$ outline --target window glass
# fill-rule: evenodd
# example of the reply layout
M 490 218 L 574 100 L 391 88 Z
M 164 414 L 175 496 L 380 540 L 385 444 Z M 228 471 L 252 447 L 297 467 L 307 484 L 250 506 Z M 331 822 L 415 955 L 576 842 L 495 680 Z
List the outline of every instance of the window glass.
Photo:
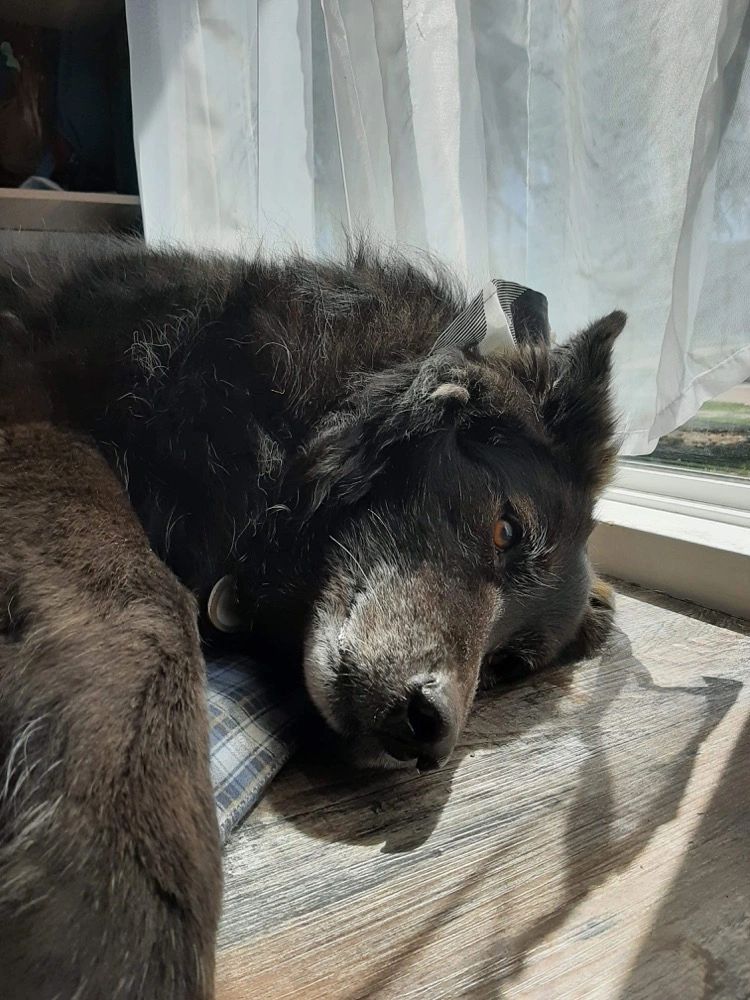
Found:
M 703 404 L 698 413 L 675 431 L 662 437 L 652 455 L 639 457 L 638 461 L 724 474 L 750 477 L 750 380 Z

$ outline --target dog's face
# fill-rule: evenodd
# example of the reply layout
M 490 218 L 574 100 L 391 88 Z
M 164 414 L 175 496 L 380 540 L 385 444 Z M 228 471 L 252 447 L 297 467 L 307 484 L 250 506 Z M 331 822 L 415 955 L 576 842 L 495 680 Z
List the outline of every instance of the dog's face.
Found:
M 592 652 L 605 637 L 612 608 L 606 590 L 593 577 L 585 554 L 594 503 L 614 457 L 609 391 L 610 349 L 625 320 L 615 312 L 560 348 L 533 348 L 503 360 L 468 359 L 457 352 L 440 352 L 422 362 L 374 376 L 353 392 L 345 407 L 320 430 L 308 453 L 314 510 L 326 512 L 329 538 L 323 581 L 308 625 L 304 667 L 309 694 L 332 729 L 344 738 L 361 764 L 415 763 L 422 769 L 441 764 L 451 754 L 479 684 Z

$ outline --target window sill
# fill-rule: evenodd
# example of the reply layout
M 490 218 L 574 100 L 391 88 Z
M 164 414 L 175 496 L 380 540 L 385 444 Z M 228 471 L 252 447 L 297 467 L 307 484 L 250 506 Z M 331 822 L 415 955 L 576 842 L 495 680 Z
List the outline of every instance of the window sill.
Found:
M 707 477 L 701 480 L 704 490 L 700 500 L 692 499 L 678 489 L 649 491 L 649 476 L 658 487 L 663 487 L 671 473 L 661 469 L 643 470 L 625 466 L 614 487 L 607 491 L 597 507 L 597 524 L 590 543 L 591 558 L 599 572 L 739 617 L 750 619 L 750 510 L 744 509 L 744 496 L 737 494 L 737 489 L 750 491 L 750 483 L 729 483 L 734 492 L 722 494 L 722 479 Z M 726 506 L 719 501 L 727 496 L 740 506 Z

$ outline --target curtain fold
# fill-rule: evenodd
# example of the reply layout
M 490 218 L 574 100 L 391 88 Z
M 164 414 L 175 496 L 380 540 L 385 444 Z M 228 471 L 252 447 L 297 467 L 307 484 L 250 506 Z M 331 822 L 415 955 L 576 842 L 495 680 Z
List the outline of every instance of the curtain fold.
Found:
M 553 329 L 560 340 L 597 315 L 622 306 L 631 316 L 616 352 L 616 376 L 625 454 L 644 454 L 710 397 L 750 376 L 750 3 L 746 0 L 658 0 L 629 4 L 612 0 L 306 0 L 127 0 L 136 148 L 147 239 L 250 252 L 261 242 L 271 253 L 293 245 L 309 253 L 337 253 L 347 230 L 363 229 L 385 242 L 427 249 L 449 262 L 474 289 L 492 275 L 512 279 L 546 292 Z

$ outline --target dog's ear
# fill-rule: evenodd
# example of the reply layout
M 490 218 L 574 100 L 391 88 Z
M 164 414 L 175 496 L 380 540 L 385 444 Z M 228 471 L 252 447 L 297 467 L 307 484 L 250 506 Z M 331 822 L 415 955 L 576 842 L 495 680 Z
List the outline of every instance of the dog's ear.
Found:
M 367 422 L 357 408 L 349 410 L 342 410 L 330 415 L 318 429 L 305 451 L 303 480 L 312 488 L 309 505 L 311 514 L 332 496 L 339 502 L 355 503 L 368 493 L 373 480 L 385 466 L 387 460 L 384 454 L 373 447 L 368 435 Z
M 609 479 L 617 450 L 614 438 L 615 422 L 611 398 L 611 360 L 613 343 L 627 322 L 625 312 L 615 311 L 594 323 L 561 346 L 552 350 L 550 377 L 542 402 L 542 415 L 546 428 L 556 443 L 564 450 L 579 481 L 593 492 L 598 492 Z
M 396 444 L 424 436 L 449 421 L 455 421 L 470 401 L 466 363 L 460 352 L 453 350 L 430 356 L 420 361 L 406 363 L 383 372 L 363 376 L 344 403 L 341 410 L 329 416 L 318 428 L 305 452 L 305 479 L 312 487 L 311 509 L 316 510 L 329 498 L 349 504 L 359 501 L 369 490 L 373 481 L 388 465 L 390 449 Z
M 576 635 L 561 653 L 557 660 L 559 664 L 569 663 L 595 655 L 602 647 L 610 632 L 614 618 L 615 606 L 615 597 L 613 589 L 599 577 L 594 577 L 590 590 L 587 607 Z

